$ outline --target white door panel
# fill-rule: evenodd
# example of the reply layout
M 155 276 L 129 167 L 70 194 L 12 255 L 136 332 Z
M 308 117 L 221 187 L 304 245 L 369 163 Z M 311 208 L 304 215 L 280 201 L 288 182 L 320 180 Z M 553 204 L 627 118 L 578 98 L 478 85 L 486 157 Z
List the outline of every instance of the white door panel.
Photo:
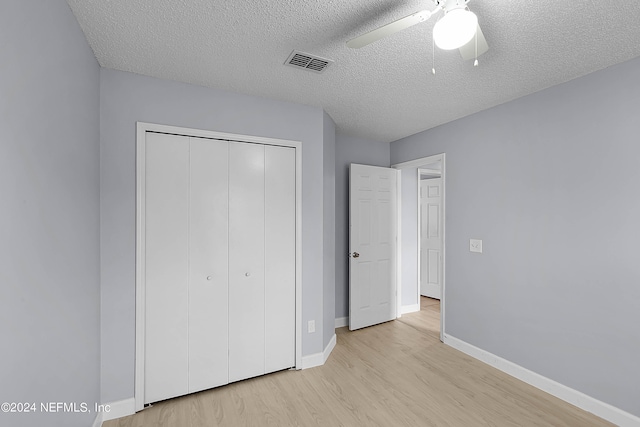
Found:
M 190 204 L 189 299 L 189 393 L 210 388 L 228 383 L 228 231 L 228 142 L 208 139 L 190 138 Z
M 293 148 L 146 132 L 144 144 L 144 197 L 143 238 L 145 254 L 142 268 L 144 284 L 144 404 L 159 401 L 296 366 L 296 152 Z M 374 292 L 374 301 L 385 299 Z
M 396 318 L 396 240 L 397 170 L 388 168 L 352 164 L 350 170 L 350 305 L 349 328 L 353 330 L 391 320 Z
M 441 216 L 442 208 L 442 178 L 432 178 L 428 179 L 420 180 L 420 254 L 420 291 L 421 295 L 437 299 L 441 299 L 442 255 L 442 220 Z
M 265 244 L 264 203 L 264 146 L 256 144 L 248 144 L 231 142 L 229 148 L 229 304 L 231 308 L 229 312 L 229 382 L 265 374 L 265 337 L 264 322 L 265 318 L 264 295 Z
M 188 335 L 189 215 L 189 142 L 187 137 L 179 137 L 161 134 L 148 133 L 146 152 L 146 275 L 145 394 L 144 401 L 148 403 L 186 394 L 188 390 Z
M 295 149 L 286 147 L 265 146 L 265 153 L 265 282 L 265 369 L 267 373 L 295 366 L 295 241 L 296 236 L 295 223 L 295 193 Z

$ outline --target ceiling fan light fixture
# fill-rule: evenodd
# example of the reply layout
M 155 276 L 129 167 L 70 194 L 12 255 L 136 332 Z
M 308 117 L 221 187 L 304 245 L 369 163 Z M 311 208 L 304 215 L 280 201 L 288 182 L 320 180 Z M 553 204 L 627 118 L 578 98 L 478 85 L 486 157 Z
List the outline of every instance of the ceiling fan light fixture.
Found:
M 435 43 L 440 49 L 447 50 L 457 49 L 466 44 L 471 40 L 476 33 L 478 23 L 477 16 L 472 12 L 463 8 L 458 8 L 448 11 L 435 25 L 433 31 L 433 35 Z

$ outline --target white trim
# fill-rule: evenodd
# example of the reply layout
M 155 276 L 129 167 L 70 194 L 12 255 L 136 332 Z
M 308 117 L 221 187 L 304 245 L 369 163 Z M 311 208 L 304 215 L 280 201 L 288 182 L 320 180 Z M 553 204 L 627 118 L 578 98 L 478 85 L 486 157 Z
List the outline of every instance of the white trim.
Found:
M 113 420 L 119 418 L 135 414 L 135 398 L 131 398 L 122 400 L 108 403 L 102 405 L 105 409 L 104 411 L 96 414 L 100 416 L 100 424 L 105 421 Z M 96 423 L 98 418 L 96 417 Z M 96 425 L 94 421 L 94 426 Z
M 414 168 L 418 168 L 429 163 L 433 163 L 438 160 L 433 161 L 431 160 L 438 157 L 444 155 L 444 153 L 439 154 L 420 158 L 413 160 L 408 161 L 394 164 L 390 167 L 398 169 Z
M 445 333 L 445 300 L 446 278 L 446 247 L 447 243 L 446 236 L 446 192 L 446 153 L 441 153 L 441 168 L 442 202 L 442 258 L 441 262 L 442 272 L 442 277 L 440 301 L 441 308 L 440 329 L 440 340 L 443 341 Z
M 101 427 L 103 422 L 102 412 L 98 412 L 96 415 L 96 416 L 92 425 L 92 427 Z
M 634 415 L 550 379 L 491 353 L 445 333 L 444 343 L 503 372 L 575 406 L 622 427 L 640 427 L 640 418 Z
M 421 207 L 422 200 L 421 199 L 421 170 L 419 167 L 417 170 L 417 179 L 416 184 L 417 190 L 416 199 L 417 215 L 416 213 L 417 223 L 417 254 L 416 258 L 417 276 L 417 298 L 418 306 L 420 306 L 421 298 L 422 262 L 421 254 L 422 236 L 422 230 Z
M 228 133 L 206 130 L 164 125 L 142 122 L 137 122 L 138 133 L 142 129 L 143 133 L 148 131 L 153 132 L 195 137 L 233 141 L 240 142 L 245 142 L 262 144 L 297 148 L 302 146 L 301 142 L 291 140 L 277 139 L 266 137 Z
M 337 335 L 334 333 L 332 337 L 329 342 L 325 348 L 323 352 L 323 365 L 327 361 L 329 357 L 336 345 L 337 341 Z
M 401 179 L 402 175 L 401 171 L 398 171 L 397 176 L 396 202 L 397 218 L 396 243 L 396 314 L 396 318 L 401 318 L 402 312 L 402 250 L 401 240 L 402 230 L 402 186 Z
M 420 311 L 420 303 L 416 304 L 414 304 L 402 306 L 401 308 L 401 312 L 402 314 L 406 314 Z
M 304 356 L 302 358 L 302 370 L 307 369 L 323 365 L 323 354 L 322 352 L 318 352 L 310 355 Z
M 144 264 L 140 261 L 145 259 L 144 247 L 145 229 L 143 221 L 145 207 L 143 202 L 145 197 L 145 148 L 147 132 L 155 132 L 196 137 L 253 143 L 268 145 L 290 147 L 295 148 L 296 168 L 296 283 L 296 291 L 295 362 L 295 369 L 302 369 L 303 365 L 302 354 L 302 143 L 298 141 L 226 133 L 147 123 L 143 122 L 137 122 L 136 135 L 136 297 L 135 374 L 134 398 L 133 403 L 134 411 L 141 411 L 144 407 L 144 369 L 145 303 Z M 103 420 L 110 419 L 103 415 Z
M 295 307 L 296 311 L 295 354 L 295 369 L 302 369 L 302 330 L 303 326 L 302 313 L 302 268 L 303 264 L 302 251 L 302 223 L 303 219 L 302 210 L 302 184 L 303 180 L 302 167 L 302 142 L 293 142 L 296 155 L 296 251 L 296 260 L 295 264 L 296 272 L 296 287 L 295 291 L 296 295 Z
M 426 168 L 418 168 L 419 179 L 422 175 L 436 175 L 440 176 L 441 174 L 441 170 Z
M 396 280 L 394 284 L 395 289 L 396 301 L 396 308 L 395 319 L 399 318 L 402 314 L 397 310 L 400 306 L 401 300 L 401 295 L 400 291 L 401 287 L 401 282 L 397 279 L 401 279 L 401 274 L 399 277 L 400 266 L 398 254 L 399 254 L 399 242 L 401 241 L 398 235 L 396 235 L 395 241 L 391 241 L 394 245 L 394 249 L 396 256 L 394 268 L 395 268 L 395 276 Z M 398 170 L 394 170 L 393 168 L 389 168 L 395 173 L 396 183 L 396 189 L 395 201 L 396 207 L 395 212 L 396 216 L 395 220 L 396 224 L 396 232 L 397 234 L 400 230 L 397 225 L 400 220 L 398 208 L 401 199 L 399 193 L 401 189 L 399 185 L 401 172 Z
M 420 166 L 430 164 L 441 160 L 442 196 L 442 259 L 441 263 L 442 269 L 442 277 L 440 301 L 441 306 L 440 317 L 440 340 L 444 342 L 445 330 L 445 312 L 446 308 L 445 299 L 446 295 L 445 291 L 446 287 L 446 153 L 442 153 L 392 165 L 391 167 L 397 169 L 416 168 L 420 169 Z M 399 258 L 398 272 L 402 270 L 400 254 L 401 248 L 401 220 L 402 193 L 401 188 L 397 191 L 399 196 L 398 211 L 399 218 L 398 225 L 398 251 Z M 417 296 L 418 306 L 420 303 L 420 253 L 418 252 L 417 257 L 418 271 Z M 397 288 L 401 289 L 401 280 Z M 418 177 L 418 189 L 419 187 L 419 175 Z M 419 252 L 420 246 L 418 243 L 418 250 Z M 399 177 L 398 182 L 401 182 Z
M 347 315 L 346 317 L 336 318 L 335 321 L 335 328 L 338 328 L 348 326 L 349 322 L 349 318 Z
M 146 215 L 144 202 L 146 191 L 145 181 L 146 171 L 146 159 L 145 143 L 147 127 L 143 124 L 137 123 L 136 150 L 136 258 L 135 262 L 136 274 L 135 326 L 136 330 L 135 339 L 135 355 L 134 388 L 135 410 L 138 411 L 144 409 L 144 370 L 145 350 L 144 339 L 146 327 L 145 322 L 145 313 L 146 287 L 144 283 L 145 271 L 145 263 L 140 262 L 146 258 L 145 253 L 145 231 L 143 219 Z
M 325 348 L 323 352 L 320 352 L 305 356 L 302 357 L 302 369 L 307 369 L 323 365 L 326 361 L 335 347 L 336 345 L 336 334 L 334 334 Z

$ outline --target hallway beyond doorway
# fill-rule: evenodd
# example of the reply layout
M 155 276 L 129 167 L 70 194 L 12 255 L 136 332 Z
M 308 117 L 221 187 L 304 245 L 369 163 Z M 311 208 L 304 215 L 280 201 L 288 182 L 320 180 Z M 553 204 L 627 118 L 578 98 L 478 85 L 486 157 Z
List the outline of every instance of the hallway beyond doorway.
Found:
M 421 331 L 434 336 L 439 340 L 440 336 L 440 300 L 435 299 L 423 296 L 420 296 L 420 311 L 403 315 L 398 321 L 405 323 Z

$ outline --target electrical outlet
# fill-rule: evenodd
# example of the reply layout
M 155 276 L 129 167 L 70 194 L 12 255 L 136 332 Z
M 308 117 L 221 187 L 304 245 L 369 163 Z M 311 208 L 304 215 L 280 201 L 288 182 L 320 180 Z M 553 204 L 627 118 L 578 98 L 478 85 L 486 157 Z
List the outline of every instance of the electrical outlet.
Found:
M 309 321 L 308 322 L 308 333 L 315 333 L 315 320 L 311 320 Z
M 483 252 L 482 247 L 482 240 L 476 239 L 470 239 L 470 251 L 472 252 L 481 253 Z

